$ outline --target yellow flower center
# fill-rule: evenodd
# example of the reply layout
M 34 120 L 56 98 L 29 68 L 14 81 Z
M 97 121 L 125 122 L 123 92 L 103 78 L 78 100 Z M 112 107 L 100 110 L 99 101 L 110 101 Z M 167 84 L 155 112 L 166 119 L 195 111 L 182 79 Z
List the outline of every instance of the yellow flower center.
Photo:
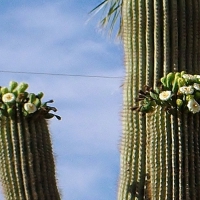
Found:
M 193 103 L 194 108 L 195 107 L 199 107 L 198 106 L 196 103 Z
M 10 100 L 12 99 L 12 95 L 7 95 L 7 99 Z
M 164 98 L 166 98 L 170 95 L 169 94 L 168 92 L 163 92 L 163 94 L 162 94 Z

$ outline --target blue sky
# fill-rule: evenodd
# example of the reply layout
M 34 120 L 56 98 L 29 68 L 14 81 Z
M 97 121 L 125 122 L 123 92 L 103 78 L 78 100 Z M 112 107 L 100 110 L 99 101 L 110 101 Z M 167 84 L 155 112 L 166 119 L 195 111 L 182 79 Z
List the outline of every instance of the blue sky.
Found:
M 94 78 L 28 74 L 14 73 L 6 73 L 1 71 L 26 72 L 53 73 L 60 74 L 75 74 L 122 77 L 124 76 L 123 57 L 122 46 L 114 40 L 102 35 L 99 30 L 97 24 L 100 15 L 93 18 L 87 23 L 89 17 L 88 12 L 102 1 L 73 0 L 63 1 L 40 0 L 28 1 L 1 0 L 0 6 L 0 85 L 5 86 L 12 80 L 29 83 L 29 92 L 45 92 L 44 100 L 54 99 L 54 105 L 58 110 L 57 114 L 63 117 L 61 121 L 54 119 L 49 121 L 56 161 L 58 184 L 61 191 L 63 200 L 116 200 L 119 169 L 119 147 L 121 132 L 120 114 L 122 107 L 122 88 L 120 87 L 123 82 L 123 78 L 113 79 Z M 0 200 L 4 200 L 1 194 Z

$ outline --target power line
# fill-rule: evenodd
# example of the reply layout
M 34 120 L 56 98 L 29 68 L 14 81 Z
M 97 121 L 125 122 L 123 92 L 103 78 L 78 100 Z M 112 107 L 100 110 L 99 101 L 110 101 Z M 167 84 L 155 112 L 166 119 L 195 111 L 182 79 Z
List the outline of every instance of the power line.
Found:
M 7 73 L 22 74 L 43 75 L 57 76 L 61 76 L 76 77 L 94 78 L 98 78 L 113 79 L 120 79 L 123 77 L 114 76 L 110 76 L 94 75 L 90 75 L 78 74 L 74 74 L 58 73 L 54 73 L 38 72 L 33 72 L 17 71 L 12 71 L 4 70 L 0 70 L 0 73 Z

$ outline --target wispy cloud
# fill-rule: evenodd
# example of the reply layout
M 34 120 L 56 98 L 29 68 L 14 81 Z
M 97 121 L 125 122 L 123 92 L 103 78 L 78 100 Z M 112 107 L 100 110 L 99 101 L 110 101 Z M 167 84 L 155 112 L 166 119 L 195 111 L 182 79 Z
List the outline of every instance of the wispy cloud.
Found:
M 12 66 L 17 62 L 20 69 L 30 69 L 41 70 L 46 71 L 50 69 L 54 71 L 61 70 L 65 71 L 69 69 L 73 71 L 78 70 L 85 70 L 85 71 L 97 68 L 104 67 L 102 62 L 98 62 L 99 60 L 109 58 L 115 60 L 117 59 L 109 48 L 111 45 L 106 43 L 106 41 L 99 38 L 95 35 L 93 36 L 90 34 L 95 34 L 94 29 L 89 29 L 84 23 L 86 16 L 82 17 L 82 13 L 76 13 L 70 12 L 70 15 L 67 11 L 63 10 L 61 6 L 56 4 L 48 4 L 44 6 L 35 6 L 27 7 L 29 6 L 18 7 L 13 10 L 8 10 L 2 17 L 0 24 L 5 28 L 0 30 L 0 34 L 2 35 L 0 50 L 2 57 L 0 64 L 12 70 Z M 106 64 L 105 68 L 108 67 L 119 67 L 117 66 L 109 66 Z

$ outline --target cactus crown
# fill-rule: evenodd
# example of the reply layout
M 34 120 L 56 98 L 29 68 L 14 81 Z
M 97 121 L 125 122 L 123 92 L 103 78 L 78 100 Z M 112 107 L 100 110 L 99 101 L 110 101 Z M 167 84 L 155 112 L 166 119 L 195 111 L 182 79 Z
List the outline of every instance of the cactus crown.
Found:
M 29 93 L 25 90 L 29 87 L 27 83 L 22 83 L 18 84 L 18 83 L 14 81 L 10 81 L 9 87 L 0 87 L 0 117 L 4 116 L 13 118 L 15 115 L 16 109 L 20 109 L 25 117 L 37 117 L 38 115 L 42 115 L 47 119 L 51 118 L 55 116 L 56 118 L 60 120 L 60 116 L 59 116 L 49 112 L 51 111 L 55 112 L 58 110 L 54 107 L 51 107 L 46 104 L 51 103 L 54 101 L 52 100 L 48 101 L 44 103 L 43 104 L 41 100 L 43 96 L 43 93 L 41 92 L 37 94 L 31 93 Z

